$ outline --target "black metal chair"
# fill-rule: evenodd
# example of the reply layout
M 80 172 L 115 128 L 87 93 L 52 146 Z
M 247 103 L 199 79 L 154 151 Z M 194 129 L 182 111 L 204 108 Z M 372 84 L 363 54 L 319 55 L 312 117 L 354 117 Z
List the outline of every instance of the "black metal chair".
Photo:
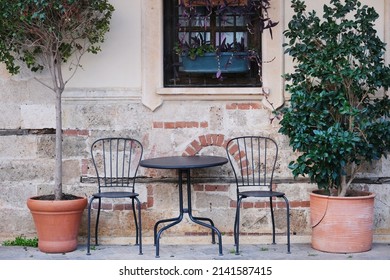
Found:
M 95 141 L 91 147 L 91 154 L 96 173 L 98 184 L 98 192 L 92 195 L 89 200 L 88 207 L 88 229 L 87 254 L 90 255 L 91 223 L 91 211 L 93 200 L 98 199 L 98 208 L 95 229 L 95 245 L 98 245 L 98 230 L 102 199 L 108 199 L 131 198 L 136 234 L 136 245 L 139 245 L 139 254 L 142 255 L 142 241 L 141 204 L 138 198 L 139 194 L 135 192 L 135 186 L 136 176 L 143 153 L 143 146 L 139 141 L 131 138 L 103 138 Z M 134 201 L 136 202 L 138 211 L 138 221 L 137 218 Z
M 273 244 L 275 244 L 275 225 L 273 201 L 276 198 L 281 198 L 285 201 L 287 216 L 287 252 L 290 253 L 290 233 L 289 204 L 288 200 L 283 192 L 273 191 L 272 186 L 274 172 L 278 156 L 278 147 L 276 142 L 272 138 L 257 136 L 244 136 L 231 139 L 227 144 L 226 151 L 234 173 L 237 190 L 237 202 L 235 219 L 234 224 L 234 240 L 236 248 L 236 255 L 239 254 L 240 217 L 240 211 L 242 200 L 248 198 L 269 198 L 272 222 Z

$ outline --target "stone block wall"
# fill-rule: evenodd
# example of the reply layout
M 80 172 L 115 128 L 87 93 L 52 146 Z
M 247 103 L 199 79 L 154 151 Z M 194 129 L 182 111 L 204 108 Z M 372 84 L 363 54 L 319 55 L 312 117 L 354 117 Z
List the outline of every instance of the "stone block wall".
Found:
M 286 138 L 278 133 L 278 124 L 276 120 L 270 121 L 271 113 L 261 102 L 199 101 L 167 101 L 155 111 L 151 111 L 139 102 L 93 102 L 66 101 L 63 108 L 64 124 L 64 170 L 63 179 L 64 191 L 87 197 L 97 190 L 89 150 L 93 141 L 100 137 L 115 136 L 135 137 L 144 144 L 144 158 L 160 156 L 206 154 L 225 155 L 225 144 L 230 137 L 249 134 L 258 134 L 273 137 L 280 146 L 280 154 L 275 177 L 274 189 L 286 192 L 291 208 L 291 224 L 292 242 L 309 241 L 311 232 L 309 214 L 309 191 L 316 187 L 303 179 L 293 179 L 287 165 L 294 156 Z M 1 119 L 0 154 L 0 240 L 11 239 L 18 235 L 35 236 L 36 232 L 26 202 L 28 197 L 50 192 L 53 180 L 54 150 L 54 130 L 37 125 L 34 129 L 18 124 L 9 125 L 9 116 L 18 111 L 15 107 L 2 104 L 0 110 L 6 117 Z M 232 237 L 236 198 L 231 169 L 228 164 L 222 167 L 194 170 L 192 200 L 195 215 L 208 217 L 214 220 L 216 225 L 225 236 Z M 143 232 L 146 242 L 152 241 L 154 223 L 161 219 L 178 215 L 177 175 L 175 171 L 140 168 L 137 187 L 142 205 Z M 134 242 L 135 235 L 131 208 L 126 200 L 104 201 L 100 227 L 101 241 L 109 243 Z M 375 217 L 376 240 L 388 240 L 390 233 L 390 185 L 382 180 L 374 182 L 371 178 L 388 178 L 390 173 L 388 159 L 377 163 L 374 170 L 366 174 L 370 179 L 366 183 L 356 184 L 357 188 L 368 189 L 377 193 Z M 242 219 L 242 234 L 248 238 L 255 237 L 270 241 L 271 225 L 268 202 L 253 200 L 243 203 Z M 210 235 L 206 229 L 194 224 L 185 216 L 184 222 L 166 231 L 163 236 L 189 243 L 194 237 L 205 237 Z M 285 207 L 283 201 L 275 201 L 276 227 L 281 239 L 285 232 Z M 79 239 L 85 242 L 87 216 L 85 210 Z M 44 120 L 52 117 L 49 110 L 42 110 Z M 16 118 L 21 117 L 21 113 L 15 113 Z

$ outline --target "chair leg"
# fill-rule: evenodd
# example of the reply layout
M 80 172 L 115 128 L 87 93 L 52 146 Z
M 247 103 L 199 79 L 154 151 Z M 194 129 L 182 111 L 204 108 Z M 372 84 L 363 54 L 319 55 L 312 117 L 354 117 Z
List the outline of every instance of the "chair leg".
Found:
M 237 255 L 239 255 L 239 232 L 240 214 L 240 210 L 241 202 L 242 198 L 238 198 L 237 203 L 236 210 L 236 214 L 234 228 L 234 239 L 236 248 L 235 253 Z
M 132 207 L 134 219 L 136 234 L 136 240 L 135 245 L 138 245 L 139 243 L 138 225 L 137 217 L 135 209 L 135 200 L 134 198 L 130 199 L 132 200 Z
M 290 219 L 289 202 L 288 200 L 284 195 L 283 198 L 284 199 L 286 204 L 287 220 L 287 253 L 291 253 L 290 250 Z
M 141 210 L 141 204 L 138 198 L 136 197 L 132 200 L 134 201 L 135 199 L 137 203 L 138 215 L 138 225 L 136 227 L 136 231 L 137 231 L 136 235 L 138 236 L 139 246 L 139 255 L 141 255 L 143 254 L 142 249 L 142 227 Z
M 273 204 L 272 199 L 274 198 L 270 197 L 270 205 L 271 215 L 272 225 L 272 229 L 273 239 L 272 244 L 276 244 L 275 237 L 275 222 L 273 208 Z
M 236 236 L 237 228 L 237 223 L 238 211 L 239 211 L 236 207 L 236 211 L 234 223 L 234 234 L 233 232 L 234 239 L 234 246 L 236 246 L 237 240 Z M 238 201 L 237 199 L 237 203 L 238 205 Z
M 95 245 L 98 246 L 98 228 L 100 216 L 101 206 L 101 198 L 98 198 L 98 209 L 96 221 L 95 230 Z
M 88 219 L 87 232 L 87 255 L 90 255 L 90 246 L 91 228 L 91 211 L 92 203 L 94 199 L 94 197 L 91 197 L 88 204 Z

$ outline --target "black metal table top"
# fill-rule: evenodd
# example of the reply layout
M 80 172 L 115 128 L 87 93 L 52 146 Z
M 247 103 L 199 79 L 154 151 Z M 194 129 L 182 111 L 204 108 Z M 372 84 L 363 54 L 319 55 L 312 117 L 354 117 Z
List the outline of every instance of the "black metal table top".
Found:
M 216 156 L 212 156 L 203 155 L 199 156 L 177 156 L 161 157 L 142 160 L 140 163 L 140 166 L 144 167 L 160 169 L 185 169 L 204 168 L 223 165 L 227 163 L 228 159 L 224 157 Z

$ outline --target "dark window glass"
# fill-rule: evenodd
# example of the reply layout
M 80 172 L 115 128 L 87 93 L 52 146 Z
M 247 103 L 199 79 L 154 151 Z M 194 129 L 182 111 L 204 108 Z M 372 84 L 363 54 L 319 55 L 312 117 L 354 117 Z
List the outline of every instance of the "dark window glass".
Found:
M 254 10 L 247 5 L 234 5 L 227 7 L 194 5 L 190 7 L 185 4 L 192 0 L 164 0 L 164 87 L 257 87 L 261 86 L 258 63 L 261 59 L 261 35 L 260 28 L 261 21 Z M 248 58 L 248 49 L 251 55 L 257 54 L 258 60 Z M 203 2 L 199 0 L 194 2 Z

